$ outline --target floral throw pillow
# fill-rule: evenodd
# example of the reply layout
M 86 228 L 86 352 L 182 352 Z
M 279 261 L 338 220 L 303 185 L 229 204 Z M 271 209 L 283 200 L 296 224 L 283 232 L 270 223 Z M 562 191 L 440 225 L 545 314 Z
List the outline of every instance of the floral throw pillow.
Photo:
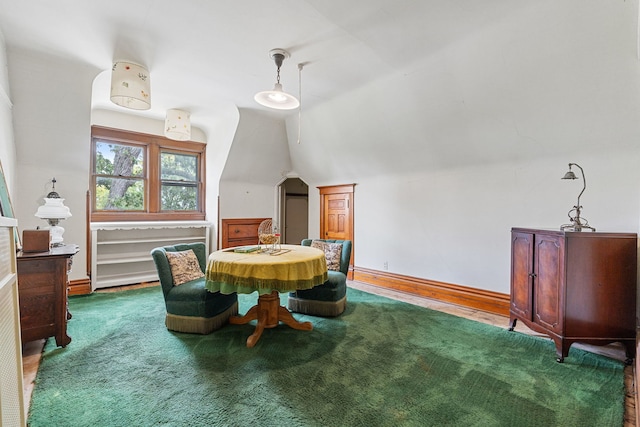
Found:
M 204 277 L 204 274 L 201 269 L 196 254 L 190 249 L 186 251 L 174 252 L 166 252 L 166 254 L 171 270 L 175 287 L 192 280 Z
M 327 264 L 327 270 L 340 271 L 340 261 L 342 249 L 342 244 L 338 243 L 330 243 L 318 240 L 312 240 L 311 247 L 317 248 L 324 251 Z

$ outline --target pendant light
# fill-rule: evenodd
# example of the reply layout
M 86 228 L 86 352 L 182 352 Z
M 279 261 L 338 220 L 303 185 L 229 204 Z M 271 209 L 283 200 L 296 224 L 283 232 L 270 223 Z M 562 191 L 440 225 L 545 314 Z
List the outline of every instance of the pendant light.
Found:
M 151 108 L 150 97 L 150 82 L 149 73 L 147 69 L 141 65 L 125 61 L 117 61 L 112 65 L 111 87 L 110 98 L 113 103 L 120 106 L 136 110 L 147 110 Z
M 191 135 L 190 113 L 189 112 L 177 109 L 170 109 L 166 111 L 165 125 L 165 129 L 164 133 L 166 138 L 179 141 L 185 141 L 190 139 Z
M 283 91 L 282 86 L 280 83 L 280 68 L 285 58 L 289 58 L 289 53 L 282 49 L 274 49 L 269 52 L 270 57 L 274 60 L 277 67 L 277 80 L 273 90 L 258 92 L 254 98 L 259 104 L 270 108 L 282 110 L 289 110 L 298 108 L 300 104 L 297 98 Z

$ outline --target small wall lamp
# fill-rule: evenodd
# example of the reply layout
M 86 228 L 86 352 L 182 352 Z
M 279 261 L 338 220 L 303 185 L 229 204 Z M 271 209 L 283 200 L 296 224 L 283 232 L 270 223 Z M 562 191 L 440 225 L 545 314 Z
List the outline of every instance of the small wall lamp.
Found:
M 573 165 L 580 169 L 582 177 L 583 183 L 582 191 L 578 194 L 577 204 L 567 213 L 570 220 L 570 224 L 565 224 L 560 227 L 561 230 L 576 231 L 581 231 L 586 228 L 596 232 L 596 229 L 588 225 L 588 221 L 580 216 L 582 208 L 580 204 L 580 199 L 586 188 L 586 179 L 582 167 L 575 163 L 569 163 L 569 169 L 561 179 L 569 179 L 574 180 L 578 178 L 571 169 Z

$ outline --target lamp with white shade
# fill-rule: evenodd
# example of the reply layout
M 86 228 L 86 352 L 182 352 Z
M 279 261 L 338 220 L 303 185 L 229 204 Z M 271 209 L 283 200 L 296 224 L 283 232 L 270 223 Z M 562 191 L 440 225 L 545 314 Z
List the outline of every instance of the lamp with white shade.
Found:
M 288 110 L 298 108 L 300 105 L 299 100 L 294 96 L 284 92 L 281 84 L 280 83 L 280 69 L 284 59 L 289 57 L 289 53 L 282 49 L 274 49 L 269 52 L 270 57 L 274 60 L 277 67 L 277 80 L 273 90 L 263 91 L 256 94 L 254 98 L 256 102 L 264 106 L 275 109 L 284 110 Z
M 191 139 L 191 131 L 190 114 L 189 112 L 177 109 L 171 109 L 166 111 L 165 125 L 165 129 L 164 133 L 166 137 L 173 140 L 184 141 Z
M 64 201 L 55 190 L 56 179 L 54 177 L 52 180 L 53 187 L 51 193 L 50 191 L 44 199 L 45 203 L 39 207 L 35 215 L 37 217 L 45 220 L 49 225 L 48 229 L 50 230 L 51 242 L 51 246 L 63 246 L 63 238 L 64 228 L 59 225 L 59 222 L 72 216 L 68 207 L 64 206 Z
M 151 108 L 150 93 L 150 81 L 148 69 L 138 64 L 126 61 L 118 61 L 113 64 L 112 70 L 110 99 L 117 105 L 136 110 L 147 110 Z

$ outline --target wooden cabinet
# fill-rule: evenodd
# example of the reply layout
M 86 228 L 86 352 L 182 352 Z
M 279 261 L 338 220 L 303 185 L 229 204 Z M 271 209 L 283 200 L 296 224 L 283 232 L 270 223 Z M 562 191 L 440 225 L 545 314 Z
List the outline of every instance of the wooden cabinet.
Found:
M 156 268 L 150 253 L 156 247 L 171 245 L 178 243 L 184 243 L 203 242 L 209 252 L 210 223 L 203 221 L 157 221 L 139 222 L 111 222 L 91 223 L 91 280 L 92 290 L 109 287 L 155 281 L 159 280 Z
M 222 236 L 221 249 L 232 247 L 252 245 L 256 245 L 259 243 L 258 230 L 260 223 L 269 218 L 236 218 L 232 219 L 222 219 L 221 222 Z
M 558 363 L 568 356 L 570 346 L 576 342 L 598 345 L 619 342 L 624 344 L 629 361 L 633 358 L 635 350 L 636 283 L 637 257 L 637 234 L 628 233 L 582 232 L 512 228 L 510 330 L 514 329 L 518 319 L 534 331 L 548 335 L 555 343 Z
M 28 253 L 18 253 L 17 260 L 17 267 L 21 331 L 23 343 L 39 339 L 55 336 L 56 344 L 63 347 L 70 343 L 71 339 L 67 334 L 66 329 L 68 316 L 67 307 L 68 272 L 70 270 L 72 257 L 79 251 L 78 245 L 67 245 L 53 248 L 49 252 Z

